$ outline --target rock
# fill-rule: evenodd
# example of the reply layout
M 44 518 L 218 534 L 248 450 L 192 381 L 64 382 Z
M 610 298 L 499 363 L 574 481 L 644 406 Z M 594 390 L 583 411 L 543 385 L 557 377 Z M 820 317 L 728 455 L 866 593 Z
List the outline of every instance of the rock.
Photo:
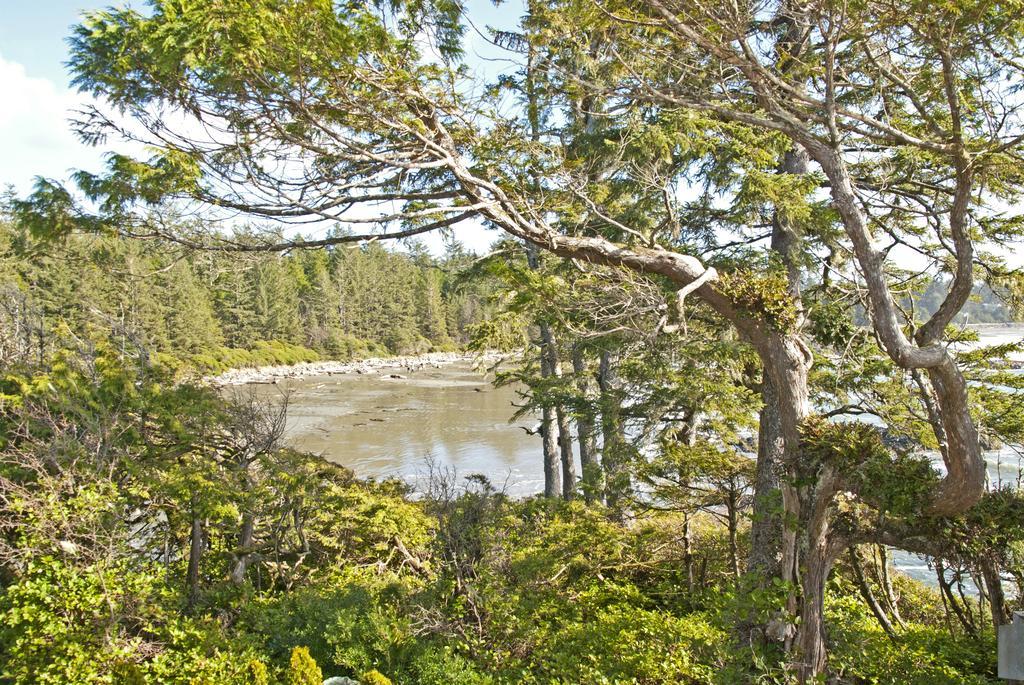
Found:
M 796 626 L 786 620 L 776 617 L 769 621 L 765 629 L 765 633 L 768 638 L 775 641 L 782 642 L 792 637 L 796 634 Z
M 478 355 L 467 353 L 430 353 L 422 355 L 387 358 L 373 358 L 350 362 L 329 361 L 302 363 L 290 366 L 277 366 L 228 370 L 217 376 L 205 377 L 205 381 L 216 386 L 255 384 L 273 384 L 278 378 L 299 378 L 308 376 L 348 374 L 371 374 L 385 372 L 389 369 L 405 369 L 410 373 L 421 371 L 428 367 L 439 368 L 444 365 L 458 361 L 496 362 L 501 359 L 501 355 L 492 352 L 484 355 L 482 359 Z M 387 377 L 399 379 L 404 377 L 395 373 Z
M 323 681 L 323 685 L 360 685 L 359 681 L 353 679 L 348 677 L 340 677 L 337 676 L 328 678 Z

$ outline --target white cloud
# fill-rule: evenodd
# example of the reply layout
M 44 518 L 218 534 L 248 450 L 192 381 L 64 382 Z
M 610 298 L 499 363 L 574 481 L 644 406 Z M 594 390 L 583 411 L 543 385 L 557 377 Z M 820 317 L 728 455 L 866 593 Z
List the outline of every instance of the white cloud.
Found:
M 100 163 L 101 151 L 82 144 L 70 130 L 69 119 L 75 110 L 83 107 L 89 101 L 86 97 L 44 78 L 30 76 L 22 64 L 5 59 L 0 56 L 0 188 L 12 183 L 19 195 L 30 191 L 35 176 L 66 178 L 70 170 L 78 168 L 96 168 Z
M 92 99 L 45 78 L 31 76 L 22 64 L 6 59 L 0 54 L 0 169 L 0 190 L 13 184 L 16 194 L 23 196 L 31 192 L 34 180 L 38 176 L 67 181 L 70 172 L 79 169 L 99 171 L 103 165 L 102 154 L 113 146 L 120 150 L 144 154 L 139 144 L 109 139 L 108 144 L 97 148 L 83 144 L 71 130 L 69 121 L 76 111 L 95 103 Z M 483 253 L 498 234 L 472 222 L 456 230 L 456 237 L 472 250 Z M 190 120 L 175 121 L 185 133 L 204 138 L 204 132 L 200 125 Z M 443 243 L 440 235 L 428 235 L 423 238 L 432 251 L 440 252 Z

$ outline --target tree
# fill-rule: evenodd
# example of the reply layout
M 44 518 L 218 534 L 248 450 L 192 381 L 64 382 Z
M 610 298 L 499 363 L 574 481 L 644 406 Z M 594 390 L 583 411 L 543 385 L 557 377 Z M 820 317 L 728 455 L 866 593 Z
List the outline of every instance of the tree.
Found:
M 689 516 L 701 511 L 724 520 L 728 533 L 730 564 L 734 577 L 739 579 L 741 566 L 738 541 L 741 518 L 749 507 L 753 478 L 754 463 L 745 456 L 720 450 L 708 444 L 690 444 L 667 441 L 661 454 L 644 469 L 643 476 L 651 485 L 654 497 L 660 505 L 680 510 Z M 692 568 L 688 570 L 692 585 Z
M 599 94 L 589 110 L 610 113 L 603 154 L 572 143 L 595 133 L 568 114 L 538 137 L 526 112 L 501 117 L 463 85 L 451 39 L 458 29 L 448 13 L 398 23 L 396 32 L 376 12 L 314 0 L 279 3 L 268 1 L 175 7 L 157 1 L 148 17 L 128 10 L 95 13 L 75 32 L 72 60 L 78 86 L 104 98 L 148 128 L 158 152 L 145 162 L 112 155 L 104 175 L 79 174 L 78 182 L 100 210 L 87 212 L 56 184 L 41 181 L 34 197 L 19 205 L 25 227 L 42 233 L 111 226 L 131 234 L 158 235 L 194 247 L 270 251 L 417 235 L 478 216 L 497 228 L 564 258 L 656 274 L 727 322 L 756 351 L 764 371 L 762 417 L 756 507 L 780 491 L 783 511 L 770 516 L 777 534 L 755 537 L 755 560 L 778 556 L 778 573 L 795 590 L 768 632 L 795 646 L 794 664 L 802 681 L 814 680 L 825 668 L 824 586 L 835 558 L 852 543 L 893 538 L 885 517 L 867 516 L 851 523 L 838 515 L 837 498 L 852 498 L 872 512 L 885 509 L 876 492 L 856 477 L 860 457 L 912 467 L 902 456 L 878 449 L 868 436 L 809 422 L 812 362 L 827 349 L 809 345 L 805 261 L 822 262 L 817 298 L 827 307 L 835 281 L 846 278 L 870 315 L 870 333 L 893 367 L 914 376 L 945 466 L 905 515 L 911 529 L 923 518 L 958 516 L 978 501 L 984 490 L 984 465 L 965 378 L 942 336 L 973 290 L 977 259 L 1001 276 L 999 260 L 976 252 L 975 243 L 1015 240 L 1019 222 L 998 215 L 995 203 L 1017 197 L 1021 127 L 1013 93 L 1020 83 L 1021 27 L 1003 4 L 984 0 L 956 6 L 771 2 L 720 6 L 662 0 L 594 6 L 571 1 L 536 7 L 550 13 L 552 31 L 530 27 L 569 58 L 558 63 L 566 95 L 559 105 L 568 113 Z M 164 230 L 138 210 L 179 197 L 272 220 L 323 218 L 358 227 L 372 220 L 382 230 L 320 239 L 268 235 L 256 243 Z M 921 323 L 896 306 L 891 249 L 899 244 L 925 256 L 930 268 L 952 274 L 941 305 Z M 440 27 L 443 60 L 426 62 L 417 50 L 416 25 Z M 167 117 L 153 117 L 156 104 L 203 123 L 214 140 L 199 139 Z M 710 194 L 682 208 L 673 190 L 689 177 Z M 737 249 L 713 230 L 739 228 L 747 245 L 770 238 L 769 250 Z M 79 128 L 91 139 L 117 125 L 95 111 Z M 767 213 L 772 226 L 767 237 L 746 229 Z M 391 9 L 407 20 L 423 10 L 415 3 Z M 725 210 L 710 200 L 725 197 Z

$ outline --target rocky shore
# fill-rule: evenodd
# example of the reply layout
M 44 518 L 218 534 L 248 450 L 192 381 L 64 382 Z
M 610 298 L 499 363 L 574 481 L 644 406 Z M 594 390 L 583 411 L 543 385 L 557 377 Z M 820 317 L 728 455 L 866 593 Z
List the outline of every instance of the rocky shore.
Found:
M 381 374 L 386 372 L 393 377 L 400 377 L 405 373 L 411 373 L 428 368 L 436 368 L 457 362 L 477 362 L 492 363 L 500 357 L 499 353 L 489 352 L 482 354 L 455 352 L 438 352 L 418 355 L 372 358 L 347 362 L 331 361 L 305 362 L 293 365 L 256 367 L 232 369 L 221 374 L 205 378 L 206 382 L 219 387 L 252 384 L 275 384 L 283 380 L 305 377 L 351 374 Z

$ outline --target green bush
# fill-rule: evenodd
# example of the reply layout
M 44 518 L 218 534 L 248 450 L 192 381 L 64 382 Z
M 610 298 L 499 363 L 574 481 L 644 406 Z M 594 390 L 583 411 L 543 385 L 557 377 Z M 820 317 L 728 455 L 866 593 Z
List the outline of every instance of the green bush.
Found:
M 246 683 L 248 664 L 256 655 L 241 643 L 225 637 L 216 621 L 181 616 L 179 596 L 165 583 L 165 569 L 157 565 L 132 567 L 122 563 L 109 568 L 98 566 L 80 567 L 50 557 L 36 560 L 18 581 L 4 588 L 0 600 L 0 679 L 13 685 L 45 683 L 70 684 L 106 682 L 201 683 Z
M 375 669 L 365 673 L 360 677 L 361 685 L 392 685 L 392 681 Z
M 853 594 L 832 595 L 826 607 L 830 630 L 830 667 L 834 673 L 852 682 L 876 684 L 925 685 L 994 685 L 999 682 L 995 676 L 995 641 L 990 631 L 977 640 L 961 636 L 951 636 L 944 626 L 909 623 L 906 630 L 899 631 L 895 640 L 889 638 L 882 630 L 866 606 Z
M 305 647 L 295 647 L 292 651 L 288 670 L 286 676 L 286 685 L 321 685 L 323 677 L 322 673 L 316 662 L 310 655 L 309 650 Z
M 249 661 L 247 668 L 247 679 L 245 685 L 270 685 L 270 675 L 267 666 L 261 661 L 254 659 Z
M 189 358 L 189 364 L 202 374 L 216 374 L 235 368 L 286 365 L 293 365 L 298 363 L 319 361 L 321 357 L 317 352 L 301 346 L 278 341 L 257 341 L 250 349 L 221 347 L 215 348 L 207 352 L 194 355 Z
M 559 625 L 541 640 L 531 659 L 537 665 L 532 678 L 525 678 L 524 682 L 553 683 L 711 683 L 722 658 L 721 649 L 728 641 L 727 634 L 713 626 L 700 614 L 676 616 L 663 611 L 643 609 L 629 602 L 592 606 L 585 606 L 590 598 L 578 599 L 585 605 L 580 616 Z M 606 590 L 600 589 L 595 593 L 602 596 Z
M 493 677 L 468 659 L 454 652 L 451 647 L 427 645 L 415 658 L 408 670 L 411 680 L 419 685 L 492 685 L 495 681 Z

